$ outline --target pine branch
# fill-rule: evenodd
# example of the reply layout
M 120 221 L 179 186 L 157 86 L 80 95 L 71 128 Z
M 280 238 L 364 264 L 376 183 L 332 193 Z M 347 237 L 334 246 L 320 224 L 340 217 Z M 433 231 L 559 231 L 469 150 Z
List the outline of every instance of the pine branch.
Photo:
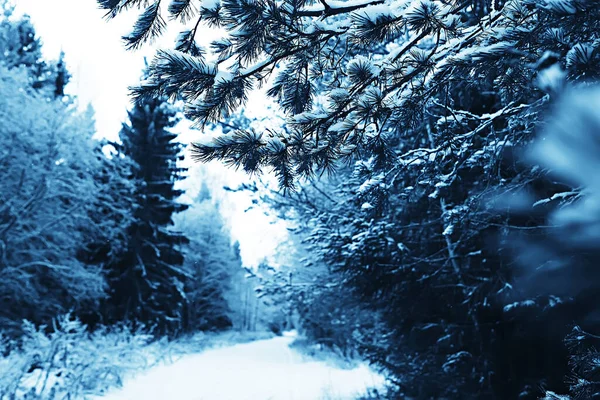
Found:
M 201 18 L 210 26 L 220 28 L 218 27 L 222 27 L 224 22 L 221 13 L 222 9 L 219 2 L 214 8 L 207 8 L 201 7 Z M 197 23 L 195 28 L 196 30 L 198 25 Z
M 220 80 L 214 84 L 211 89 L 201 101 L 197 101 L 186 108 L 185 113 L 188 118 L 195 122 L 195 126 L 202 127 L 210 122 L 216 123 L 221 118 L 227 116 L 247 101 L 247 92 L 251 89 L 252 85 L 250 80 L 243 77 L 237 76 L 228 80 Z
M 288 147 L 278 140 L 272 140 L 267 146 L 268 157 L 266 162 L 273 167 L 274 172 L 278 180 L 279 187 L 286 191 L 293 191 L 296 189 L 294 172 L 292 166 L 292 157 Z
M 231 40 L 233 44 L 232 52 L 237 56 L 239 63 L 244 65 L 254 61 L 262 54 L 269 32 L 267 24 L 263 22 L 260 22 L 255 25 L 252 30 L 242 30 L 239 32 L 232 35 Z
M 344 2 L 329 1 L 321 0 L 322 4 L 324 5 L 323 10 L 298 10 L 295 14 L 301 17 L 319 17 L 326 18 L 332 16 L 344 14 L 351 13 L 362 8 L 374 5 L 384 4 L 384 0 L 366 1 L 363 3 L 355 4 L 348 6 L 343 6 Z
M 196 45 L 195 40 L 195 30 L 186 30 L 179 33 L 176 43 L 175 50 L 180 52 L 187 53 L 192 56 L 197 57 L 202 57 L 203 53 L 202 49 Z
M 139 49 L 144 44 L 149 41 L 151 41 L 161 35 L 166 26 L 166 24 L 160 13 L 160 5 L 161 1 L 159 0 L 146 8 L 135 23 L 133 31 L 128 35 L 123 37 L 127 49 L 132 50 Z
M 357 43 L 366 46 L 395 40 L 400 35 L 403 19 L 401 16 L 397 17 L 389 14 L 379 15 L 374 19 L 366 13 L 361 13 L 357 12 L 352 16 L 353 22 L 352 40 Z
M 97 0 L 98 4 L 101 9 L 107 10 L 107 13 L 105 14 L 105 18 L 109 19 L 114 17 L 117 15 L 118 11 L 118 7 L 121 1 L 122 0 Z
M 210 144 L 192 143 L 191 156 L 193 161 L 208 162 L 214 160 L 222 160 L 228 165 L 237 168 L 242 167 L 246 172 L 253 173 L 260 172 L 260 168 L 264 163 L 266 155 L 264 150 L 265 144 L 262 140 L 262 135 L 252 131 L 237 131 L 230 135 L 217 138 Z
M 188 99 L 195 99 L 211 89 L 214 82 L 217 71 L 215 66 L 207 65 L 200 56 L 195 57 L 191 55 L 176 51 L 159 50 L 155 58 L 150 66 L 151 78 L 146 86 L 143 85 L 137 88 L 133 88 L 132 91 L 135 98 L 142 97 L 148 88 L 153 93 L 155 93 L 173 98 L 180 94 L 184 96 Z
M 183 23 L 188 22 L 194 15 L 197 11 L 194 6 L 192 2 L 194 0 L 171 0 L 171 3 L 169 4 L 168 11 L 170 14 L 172 19 L 181 21 Z

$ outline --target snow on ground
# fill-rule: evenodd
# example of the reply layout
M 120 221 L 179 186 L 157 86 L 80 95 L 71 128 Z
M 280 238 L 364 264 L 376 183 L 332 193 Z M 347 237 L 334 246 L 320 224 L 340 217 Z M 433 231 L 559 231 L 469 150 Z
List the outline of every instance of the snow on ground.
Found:
M 351 400 L 364 393 L 368 388 L 381 387 L 384 383 L 384 378 L 375 373 L 364 364 L 353 369 L 341 369 L 323 362 L 308 358 L 289 346 L 295 339 L 294 333 L 279 337 L 208 350 L 201 353 L 186 355 L 173 363 L 157 366 L 124 382 L 124 387 L 97 398 L 99 400 Z

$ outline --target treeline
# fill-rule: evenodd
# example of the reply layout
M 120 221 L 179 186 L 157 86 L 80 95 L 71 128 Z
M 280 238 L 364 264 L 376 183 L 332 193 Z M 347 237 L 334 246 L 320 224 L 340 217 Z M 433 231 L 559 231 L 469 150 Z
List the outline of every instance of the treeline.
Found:
M 78 112 L 77 99 L 63 91 L 70 78 L 62 54 L 58 61 L 47 61 L 42 58 L 41 43 L 29 18 L 13 16 L 11 7 L 4 3 L 4 16 L 0 22 L 0 242 L 0 329 L 4 335 L 19 336 L 24 319 L 38 325 L 52 326 L 52 320 L 68 313 L 95 329 L 124 323 L 134 329 L 142 328 L 160 335 L 171 335 L 200 330 L 222 330 L 241 324 L 240 311 L 232 300 L 244 285 L 240 257 L 230 242 L 230 237 L 216 207 L 206 194 L 190 206 L 177 201 L 182 192 L 175 187 L 185 177 L 186 170 L 180 166 L 183 159 L 182 146 L 170 129 L 178 123 L 178 110 L 163 97 L 138 103 L 129 110 L 129 118 L 120 131 L 120 143 L 94 139 L 93 111 Z

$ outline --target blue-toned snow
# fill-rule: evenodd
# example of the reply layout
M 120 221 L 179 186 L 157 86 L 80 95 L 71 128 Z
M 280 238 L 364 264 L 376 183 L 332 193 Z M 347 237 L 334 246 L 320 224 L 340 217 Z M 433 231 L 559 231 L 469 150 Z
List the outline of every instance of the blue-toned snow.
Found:
M 123 388 L 112 391 L 96 400 L 277 400 L 351 400 L 366 392 L 368 388 L 381 387 L 385 379 L 363 364 L 353 369 L 342 369 L 324 361 L 316 361 L 303 355 L 289 346 L 295 339 L 295 335 L 289 333 L 284 336 L 209 350 L 196 354 L 187 355 L 172 364 L 159 365 L 124 382 Z

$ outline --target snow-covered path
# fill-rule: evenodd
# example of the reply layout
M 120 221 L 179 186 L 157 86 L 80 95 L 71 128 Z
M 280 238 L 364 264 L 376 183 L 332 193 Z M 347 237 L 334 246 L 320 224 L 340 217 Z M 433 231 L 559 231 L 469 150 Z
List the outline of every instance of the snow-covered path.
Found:
M 351 369 L 340 369 L 321 361 L 312 361 L 288 346 L 294 340 L 294 336 L 284 336 L 209 350 L 196 354 L 187 355 L 172 364 L 155 367 L 125 383 L 123 389 L 112 392 L 100 399 L 105 400 L 350 400 L 363 393 L 370 387 L 380 386 L 384 380 L 364 365 Z

